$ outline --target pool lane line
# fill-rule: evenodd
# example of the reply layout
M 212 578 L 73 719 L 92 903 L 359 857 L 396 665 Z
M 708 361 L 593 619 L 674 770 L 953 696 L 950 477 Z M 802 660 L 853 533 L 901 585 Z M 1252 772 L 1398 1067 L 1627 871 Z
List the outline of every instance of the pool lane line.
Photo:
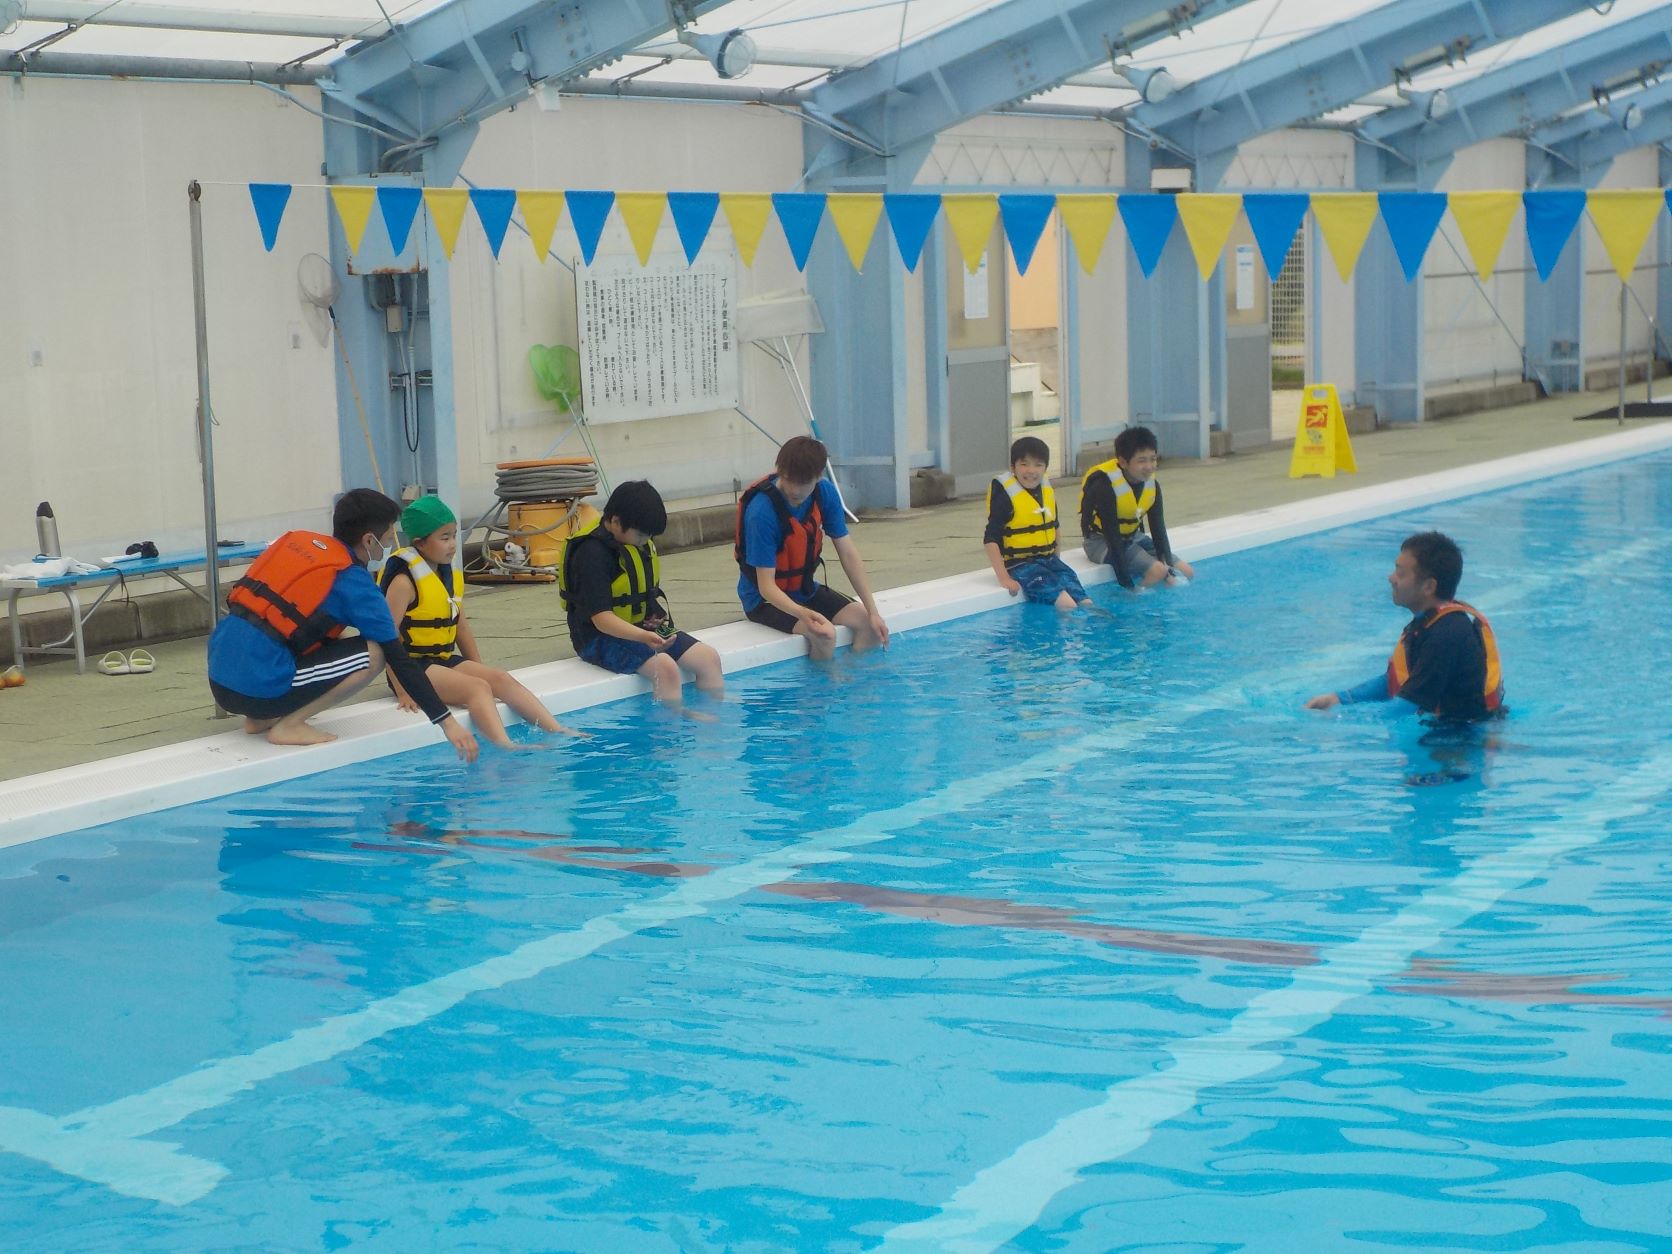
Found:
M 1319 965 L 1300 969 L 1286 985 L 1257 995 L 1226 1026 L 1166 1047 L 1171 1060 L 1152 1072 L 1111 1084 L 1100 1103 L 1069 1115 L 974 1176 L 926 1218 L 894 1227 L 876 1248 L 893 1253 L 973 1254 L 999 1249 L 1033 1226 L 1053 1200 L 1079 1182 L 1081 1170 L 1122 1159 L 1145 1144 L 1159 1125 L 1195 1110 L 1204 1092 L 1251 1079 L 1281 1066 L 1289 1055 L 1266 1047 L 1294 1040 L 1332 1016 L 1344 1003 L 1376 991 L 1377 984 L 1404 973 L 1417 953 L 1490 908 L 1511 891 L 1546 873 L 1557 859 L 1603 840 L 1612 824 L 1647 813 L 1672 790 L 1672 749 L 1662 749 L 1623 776 L 1609 780 L 1586 800 L 1553 817 L 1547 831 L 1480 858 L 1451 881 L 1432 888 L 1355 939 L 1323 949 Z
M 1182 698 L 1145 715 L 1046 749 L 982 774 L 950 782 L 930 793 L 713 873 L 683 880 L 670 892 L 589 920 L 574 930 L 541 937 L 515 949 L 312 1024 L 250 1053 L 211 1060 L 178 1078 L 108 1103 L 55 1117 L 23 1107 L 0 1106 L 0 1148 L 128 1195 L 182 1206 L 205 1196 L 228 1174 L 222 1165 L 186 1154 L 175 1144 L 145 1139 L 198 1113 L 224 1105 L 267 1080 L 341 1056 L 395 1031 L 432 1020 L 476 993 L 495 990 L 589 956 L 614 941 L 705 912 L 711 907 L 792 876 L 803 867 L 842 860 L 847 851 L 883 841 L 928 820 L 969 809 L 1016 788 L 1130 747 L 1150 735 L 1241 704 L 1250 692 L 1293 689 L 1299 677 L 1345 664 L 1371 650 L 1360 644 L 1338 643 L 1298 660 L 1291 677 L 1254 684 L 1228 682 L 1197 698 Z M 1528 594 L 1614 567 L 1635 548 L 1650 551 L 1672 541 L 1672 537 L 1647 538 L 1561 571 L 1531 575 L 1474 603 L 1496 610 Z

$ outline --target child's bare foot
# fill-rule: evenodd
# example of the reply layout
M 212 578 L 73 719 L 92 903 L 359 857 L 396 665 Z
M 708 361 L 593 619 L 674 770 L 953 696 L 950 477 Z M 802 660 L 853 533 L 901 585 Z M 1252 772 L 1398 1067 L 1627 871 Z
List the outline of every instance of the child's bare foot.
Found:
M 583 738 L 590 737 L 592 733 L 560 724 L 554 720 L 548 725 L 544 723 L 539 725 L 541 730 L 549 734 L 559 734 Z
M 684 718 L 695 722 L 712 724 L 718 721 L 715 715 L 702 711 L 693 710 L 687 707 L 669 707 L 676 709 Z
M 282 746 L 308 746 L 328 743 L 337 739 L 336 735 L 318 729 L 306 723 L 287 725 L 281 720 L 266 733 L 269 743 Z
M 243 730 L 248 735 L 258 735 L 267 732 L 280 720 L 276 719 L 258 719 L 245 717 Z

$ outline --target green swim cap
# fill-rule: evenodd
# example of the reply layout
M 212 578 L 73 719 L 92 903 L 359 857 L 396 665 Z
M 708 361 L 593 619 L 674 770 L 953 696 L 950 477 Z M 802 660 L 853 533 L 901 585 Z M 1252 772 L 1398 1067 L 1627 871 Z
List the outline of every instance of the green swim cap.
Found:
M 405 508 L 400 519 L 401 529 L 411 541 L 417 542 L 445 526 L 456 522 L 457 518 L 451 509 L 437 496 L 429 495 L 415 500 Z

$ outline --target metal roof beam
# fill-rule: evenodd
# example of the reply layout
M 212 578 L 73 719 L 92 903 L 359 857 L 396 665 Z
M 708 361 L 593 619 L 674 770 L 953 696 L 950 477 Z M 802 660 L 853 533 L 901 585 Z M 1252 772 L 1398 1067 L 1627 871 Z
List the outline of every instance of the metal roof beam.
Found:
M 1548 122 L 1533 129 L 1526 137 L 1529 143 L 1544 147 L 1553 147 L 1590 134 L 1620 127 L 1620 123 L 1599 106 Z M 1633 93 L 1620 95 L 1613 101 L 1620 106 L 1635 105 L 1645 113 L 1660 105 L 1672 102 L 1672 77 Z
M 1597 31 L 1563 47 L 1545 52 L 1487 72 L 1446 92 L 1450 107 L 1444 115 L 1430 121 L 1418 104 L 1406 104 L 1365 120 L 1359 128 L 1364 137 L 1392 147 L 1413 165 L 1444 158 L 1462 148 L 1492 138 L 1527 131 L 1630 76 L 1641 82 L 1655 79 L 1672 61 L 1672 3 Z
M 1195 155 L 1201 165 L 1222 169 L 1245 140 L 1322 115 L 1391 84 L 1590 7 L 1588 0 L 1410 0 L 1386 5 L 1202 79 L 1160 103 L 1139 105 L 1129 116 L 1134 124 Z M 1218 182 L 1204 176 L 1203 187 Z
M 1672 100 L 1644 107 L 1642 122 L 1629 131 L 1617 124 L 1583 133 L 1543 148 L 1557 163 L 1558 181 L 1593 186 L 1604 176 L 1616 158 L 1640 148 L 1652 148 L 1672 142 Z

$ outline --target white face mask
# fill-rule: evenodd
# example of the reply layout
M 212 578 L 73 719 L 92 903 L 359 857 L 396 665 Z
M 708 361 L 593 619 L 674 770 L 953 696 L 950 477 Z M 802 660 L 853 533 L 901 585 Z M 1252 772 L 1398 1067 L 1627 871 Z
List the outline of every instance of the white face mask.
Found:
M 395 546 L 391 544 L 386 546 L 379 542 L 373 537 L 373 553 L 368 558 L 367 565 L 369 569 L 379 569 L 384 566 L 395 551 Z

